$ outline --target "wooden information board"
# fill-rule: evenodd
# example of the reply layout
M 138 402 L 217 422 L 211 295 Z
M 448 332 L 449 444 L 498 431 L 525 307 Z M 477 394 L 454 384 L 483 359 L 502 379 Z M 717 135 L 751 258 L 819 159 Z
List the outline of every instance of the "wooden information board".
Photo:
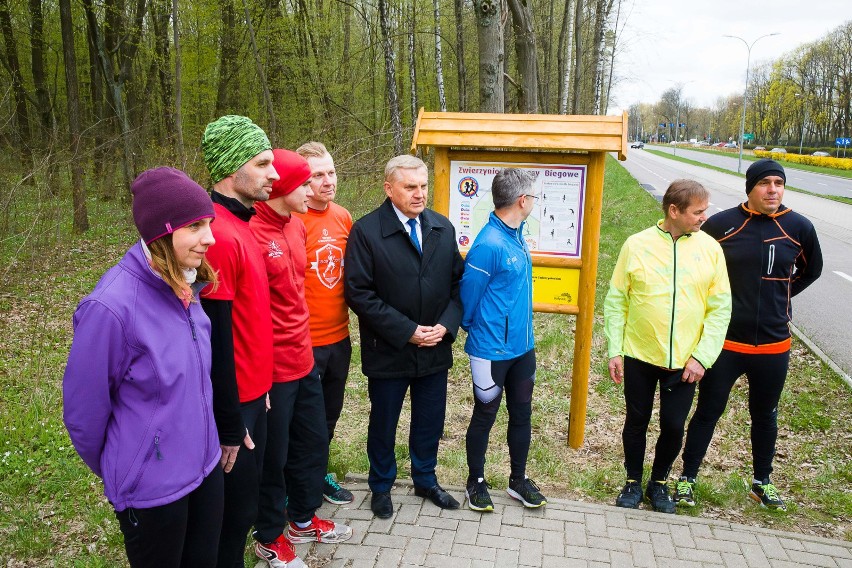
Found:
M 620 161 L 627 158 L 627 114 L 607 116 L 523 115 L 425 112 L 421 108 L 410 148 L 413 154 L 422 146 L 434 150 L 434 208 L 454 222 L 462 254 L 469 249 L 493 207 L 490 194 L 491 179 L 504 167 L 522 168 L 537 173 L 535 189 L 538 201 L 530 217 L 524 237 L 530 247 L 533 263 L 534 311 L 577 314 L 569 423 L 568 444 L 575 449 L 582 445 L 584 437 L 593 324 L 605 156 L 607 152 L 616 152 Z

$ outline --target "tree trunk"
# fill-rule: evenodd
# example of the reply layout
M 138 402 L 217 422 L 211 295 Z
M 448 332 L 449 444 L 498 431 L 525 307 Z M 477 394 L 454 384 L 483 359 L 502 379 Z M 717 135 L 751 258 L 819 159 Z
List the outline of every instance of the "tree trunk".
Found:
M 24 87 L 24 83 L 18 56 L 17 45 L 13 33 L 12 23 L 7 0 L 0 0 L 0 25 L 6 49 L 6 62 L 12 78 L 12 88 L 15 104 L 15 110 L 16 128 L 13 129 L 16 145 L 23 155 L 26 155 L 26 150 L 30 145 L 31 138 L 27 102 L 27 94 Z
M 243 0 L 244 11 L 253 55 L 255 60 L 257 73 L 261 86 L 268 115 L 269 123 L 266 131 L 273 146 L 277 146 L 277 125 L 272 101 L 262 61 L 261 61 L 257 46 L 250 12 L 246 0 Z
M 116 117 L 118 121 L 122 139 L 123 157 L 121 163 L 124 182 L 129 196 L 129 189 L 132 181 L 133 157 L 130 141 L 130 127 L 127 110 L 123 98 L 123 79 L 120 75 L 116 74 L 111 57 L 106 51 L 103 36 L 93 7 L 92 0 L 82 0 L 86 14 L 89 33 L 93 35 L 91 39 L 95 47 L 101 66 L 102 73 L 107 85 Z
M 571 48 L 572 42 L 569 38 L 569 31 L 571 28 L 571 0 L 565 0 L 564 9 L 557 52 L 557 65 L 559 80 L 558 90 L 559 108 L 558 112 L 563 115 L 567 114 L 568 110 L 569 87 L 570 83 L 570 72 Z
M 179 37 L 178 0 L 172 0 L 172 9 L 173 36 L 175 56 L 175 106 L 174 110 L 175 124 L 176 147 L 178 159 L 182 169 L 186 170 L 186 157 L 183 138 L 182 113 L 181 107 L 182 101 L 182 64 Z
M 401 117 L 395 70 L 395 58 L 391 39 L 387 0 L 379 0 L 379 12 L 381 39 L 384 55 L 386 82 L 386 94 L 388 102 L 395 151 L 396 155 L 401 154 L 403 149 Z
M 233 89 L 230 88 L 230 82 L 236 71 L 236 60 L 238 51 L 235 34 L 235 23 L 236 19 L 233 0 L 222 0 L 220 4 L 221 11 L 222 27 L 220 46 L 219 75 L 218 79 L 215 115 L 219 116 L 235 111 L 235 106 Z
M 415 18 L 415 6 L 413 1 L 410 7 L 410 28 L 408 36 L 409 78 L 410 96 L 410 102 L 411 122 L 412 126 L 416 121 L 418 109 L 417 82 L 415 44 L 416 23 Z
M 603 85 L 603 81 L 605 57 L 605 39 L 606 23 L 613 5 L 613 0 L 597 0 L 595 10 L 594 30 L 593 39 L 593 55 L 591 68 L 594 70 L 594 74 L 592 87 L 593 91 L 593 97 L 592 114 L 600 114 Z
M 574 38 L 573 83 L 571 109 L 571 114 L 577 115 L 580 111 L 581 91 L 583 75 L 583 65 L 584 49 L 582 34 L 582 27 L 584 3 L 585 0 L 575 0 L 574 28 L 573 32 Z
M 520 112 L 531 114 L 538 112 L 538 66 L 536 48 L 536 41 L 531 10 L 527 0 L 507 0 L 512 14 L 513 29 L 518 71 L 520 76 L 521 86 L 518 107 Z
M 151 17 L 155 38 L 155 57 L 157 74 L 160 86 L 161 104 L 165 122 L 163 128 L 165 135 L 164 143 L 167 139 L 170 145 L 175 129 L 174 106 L 172 100 L 173 89 L 172 84 L 171 68 L 170 43 L 168 31 L 168 25 L 170 14 L 168 0 L 153 0 L 152 5 L 152 12 Z
M 447 108 L 444 86 L 443 66 L 442 55 L 440 15 L 440 0 L 433 0 L 433 9 L 434 13 L 435 29 L 434 33 L 435 37 L 436 78 L 438 91 L 439 107 L 441 112 L 446 112 Z M 416 114 L 413 119 L 416 120 Z
M 458 112 L 467 112 L 467 81 L 466 66 L 464 52 L 465 38 L 463 24 L 464 4 L 464 0 L 454 0 L 454 12 L 456 27 L 456 46 L 457 68 L 458 96 Z
M 70 161 L 72 184 L 73 222 L 74 231 L 80 233 L 85 232 L 89 227 L 85 192 L 80 155 L 80 115 L 79 88 L 77 78 L 77 70 L 70 0 L 59 0 L 60 17 L 66 85 L 69 127 Z
M 609 60 L 609 71 L 605 89 L 604 102 L 601 114 L 607 114 L 610 100 L 615 62 L 615 57 L 618 44 L 619 34 L 618 24 L 620 20 L 620 11 L 622 4 L 622 0 L 617 0 L 616 16 L 613 28 L 613 38 Z
M 543 113 L 548 113 L 551 106 L 550 93 L 550 86 L 552 74 L 553 46 L 552 36 L 553 32 L 553 24 L 555 16 L 555 6 L 556 2 L 552 1 L 549 4 L 549 14 L 546 21 L 542 38 L 543 66 L 539 75 L 539 91 L 540 97 L 539 104 L 540 108 Z
M 479 55 L 479 66 L 480 112 L 503 113 L 505 105 L 503 86 L 504 82 L 503 73 L 504 53 L 501 0 L 474 0 L 474 8 L 477 20 Z
M 45 76 L 44 37 L 44 21 L 42 9 L 42 0 L 29 0 L 29 6 L 31 14 L 31 32 L 30 37 L 32 58 L 31 63 L 36 102 L 41 126 L 42 143 L 47 145 L 53 137 L 54 122 L 51 102 Z

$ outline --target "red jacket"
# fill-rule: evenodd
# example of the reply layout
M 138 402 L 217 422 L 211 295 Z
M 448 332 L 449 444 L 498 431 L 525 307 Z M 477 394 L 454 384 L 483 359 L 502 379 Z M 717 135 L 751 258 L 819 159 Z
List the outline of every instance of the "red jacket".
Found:
M 269 281 L 273 334 L 273 382 L 285 382 L 303 378 L 312 370 L 314 363 L 310 333 L 308 308 L 305 300 L 306 230 L 303 222 L 299 218 L 281 216 L 265 203 L 261 202 L 254 205 L 257 213 L 248 224 L 263 253 Z

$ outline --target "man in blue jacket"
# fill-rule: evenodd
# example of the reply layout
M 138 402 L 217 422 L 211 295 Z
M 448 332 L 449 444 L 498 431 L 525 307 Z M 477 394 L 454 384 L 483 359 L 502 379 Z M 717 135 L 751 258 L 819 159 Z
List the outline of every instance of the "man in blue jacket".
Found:
M 531 402 L 536 370 L 532 309 L 532 276 L 531 257 L 523 235 L 525 221 L 532 211 L 538 196 L 534 192 L 535 173 L 508 167 L 494 177 L 491 190 L 495 208 L 467 255 L 460 291 L 463 309 L 462 326 L 468 333 L 464 349 L 469 355 L 474 394 L 474 409 L 465 439 L 469 472 L 466 493 L 469 508 L 475 511 L 494 511 L 484 474 L 485 456 L 489 436 L 505 389 L 509 418 L 507 437 L 511 466 L 508 494 L 528 507 L 540 507 L 547 503 L 536 484 L 524 475 L 531 438 Z

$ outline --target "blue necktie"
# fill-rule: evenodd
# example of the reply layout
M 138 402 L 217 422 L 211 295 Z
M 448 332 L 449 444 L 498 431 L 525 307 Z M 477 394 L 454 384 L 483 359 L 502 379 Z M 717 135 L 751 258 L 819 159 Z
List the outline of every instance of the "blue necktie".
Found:
M 411 239 L 414 244 L 416 249 L 417 249 L 418 253 L 422 254 L 421 246 L 418 238 L 416 229 L 417 223 L 416 219 L 409 219 L 407 222 L 410 228 L 410 235 Z

